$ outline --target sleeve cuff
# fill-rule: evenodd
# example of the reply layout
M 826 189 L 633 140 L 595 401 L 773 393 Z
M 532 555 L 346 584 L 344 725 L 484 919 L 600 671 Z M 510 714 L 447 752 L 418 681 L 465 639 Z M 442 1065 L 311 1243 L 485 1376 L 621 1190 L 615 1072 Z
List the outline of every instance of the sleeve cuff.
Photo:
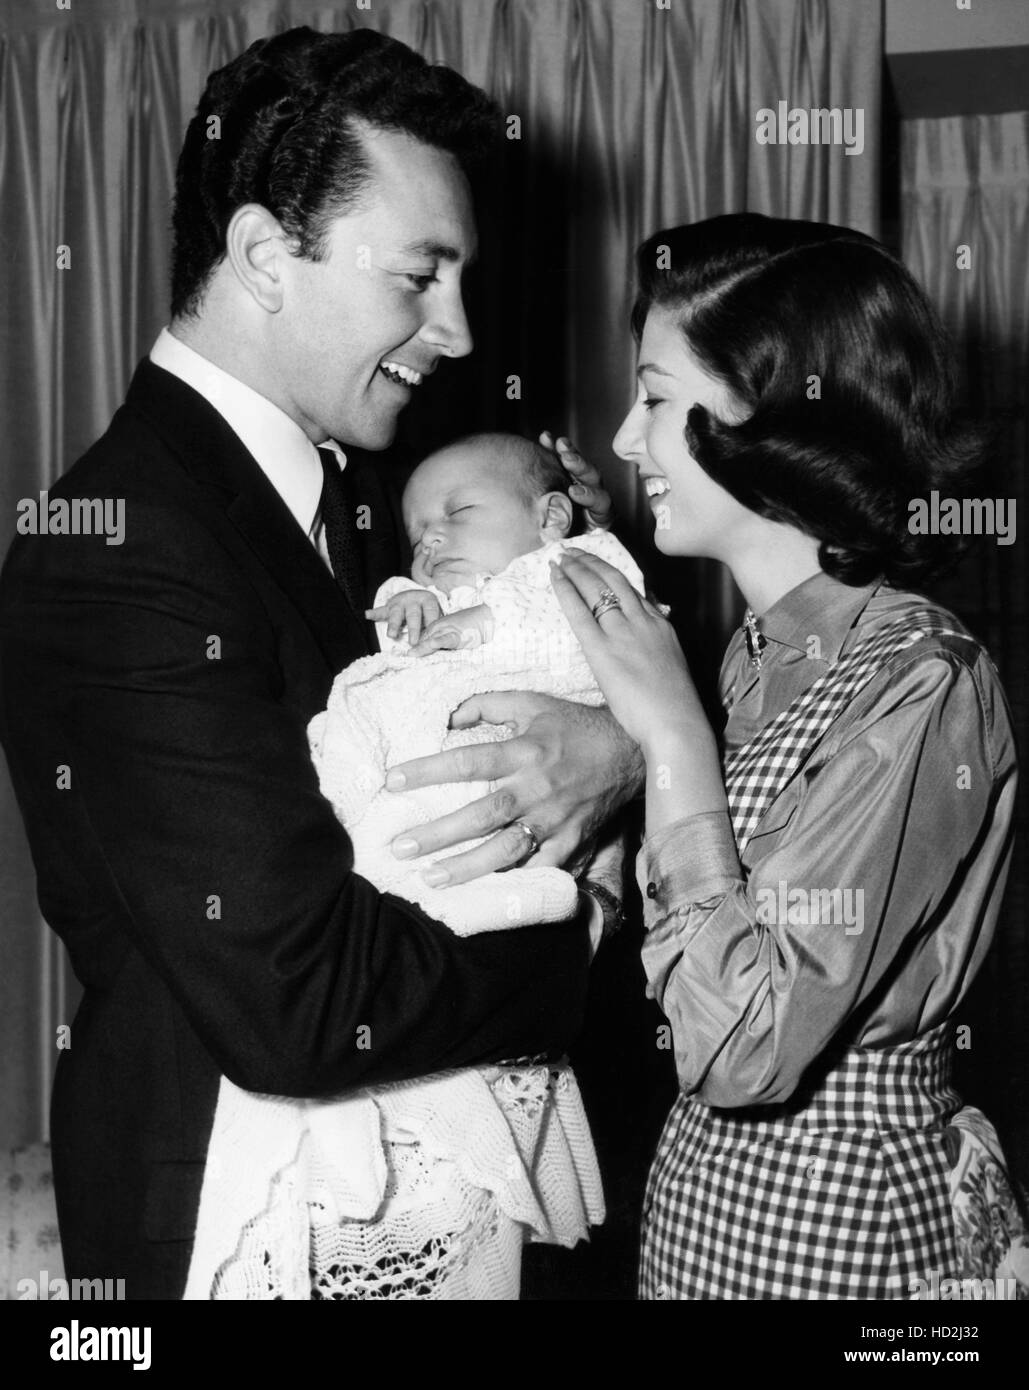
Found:
M 636 861 L 636 877 L 643 897 L 645 925 L 649 928 L 676 910 L 729 892 L 744 879 L 728 811 L 713 811 L 687 817 L 664 828 L 645 840 Z

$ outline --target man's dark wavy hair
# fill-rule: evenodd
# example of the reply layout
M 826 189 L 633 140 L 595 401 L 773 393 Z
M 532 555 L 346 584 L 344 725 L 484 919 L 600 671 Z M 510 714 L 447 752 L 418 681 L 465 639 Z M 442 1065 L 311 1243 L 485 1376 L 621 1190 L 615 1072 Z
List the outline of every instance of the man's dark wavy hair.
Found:
M 178 164 L 173 218 L 172 315 L 196 313 L 212 272 L 225 255 L 227 226 L 237 207 L 252 201 L 272 211 L 303 257 L 319 261 L 330 221 L 356 203 L 371 174 L 357 122 L 411 135 L 426 144 L 451 152 L 469 175 L 481 163 L 496 136 L 499 114 L 490 99 L 449 67 L 430 64 L 405 45 L 368 28 L 330 35 L 300 27 L 254 42 L 241 56 L 211 75 L 186 133 Z
M 684 434 L 691 453 L 703 470 L 748 509 L 819 539 L 819 560 L 824 572 L 849 585 L 862 585 L 880 577 L 898 586 L 917 584 L 942 572 L 957 559 L 967 538 L 909 533 L 910 502 L 936 489 L 946 497 L 969 497 L 984 480 L 982 433 L 956 419 L 951 354 L 942 328 L 921 288 L 878 241 L 845 227 L 738 213 L 658 232 L 637 251 L 638 294 L 631 317 L 637 341 L 651 307 L 672 312 L 690 350 L 708 374 L 721 381 L 747 413 L 741 424 L 719 419 L 700 404 L 690 409 Z

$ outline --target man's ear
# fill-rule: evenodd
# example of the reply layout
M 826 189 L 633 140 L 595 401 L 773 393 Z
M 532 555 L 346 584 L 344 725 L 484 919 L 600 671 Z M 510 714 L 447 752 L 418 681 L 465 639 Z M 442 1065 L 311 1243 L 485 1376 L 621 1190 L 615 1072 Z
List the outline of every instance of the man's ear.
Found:
M 226 257 L 238 282 L 260 307 L 271 313 L 279 312 L 283 300 L 282 257 L 288 254 L 287 244 L 279 221 L 261 204 L 247 203 L 238 208 L 232 216 L 226 232 Z
M 553 541 L 563 539 L 568 536 L 572 528 L 574 517 L 574 507 L 567 493 L 554 491 L 540 498 L 541 534 L 546 541 Z

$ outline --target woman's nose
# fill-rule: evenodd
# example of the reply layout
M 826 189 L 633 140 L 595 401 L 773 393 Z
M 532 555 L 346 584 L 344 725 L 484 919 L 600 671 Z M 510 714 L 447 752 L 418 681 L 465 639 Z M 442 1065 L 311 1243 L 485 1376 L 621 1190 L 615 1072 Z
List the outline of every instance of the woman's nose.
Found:
M 620 426 L 612 442 L 612 449 L 616 455 L 626 461 L 632 461 L 641 453 L 641 436 L 636 417 L 637 413 L 635 406 L 627 415 Z

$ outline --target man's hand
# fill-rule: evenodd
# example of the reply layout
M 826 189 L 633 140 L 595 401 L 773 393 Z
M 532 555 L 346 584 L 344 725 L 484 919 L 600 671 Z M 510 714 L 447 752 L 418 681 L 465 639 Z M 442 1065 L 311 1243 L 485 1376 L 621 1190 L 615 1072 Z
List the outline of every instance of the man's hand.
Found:
M 393 850 L 399 859 L 431 854 L 461 842 L 487 835 L 492 837 L 478 847 L 442 861 L 425 876 L 433 886 L 466 882 L 489 872 L 510 868 L 525 861 L 527 837 L 515 822 L 522 821 L 533 829 L 541 846 L 530 862 L 537 865 L 562 866 L 642 785 L 644 766 L 638 745 L 626 735 L 609 711 L 532 693 L 504 692 L 473 697 L 457 708 L 451 718 L 451 728 L 469 728 L 481 723 L 509 725 L 515 736 L 504 742 L 462 747 L 408 762 L 389 771 L 385 787 L 393 791 L 457 781 L 495 781 L 495 790 L 461 810 L 414 829 L 394 841 Z
M 406 630 L 409 643 L 412 647 L 419 642 L 425 629 L 441 617 L 441 607 L 436 597 L 427 590 L 411 588 L 394 595 L 386 604 L 366 611 L 365 616 L 369 621 L 387 623 L 387 637 L 394 640 L 399 638 L 401 631 Z

